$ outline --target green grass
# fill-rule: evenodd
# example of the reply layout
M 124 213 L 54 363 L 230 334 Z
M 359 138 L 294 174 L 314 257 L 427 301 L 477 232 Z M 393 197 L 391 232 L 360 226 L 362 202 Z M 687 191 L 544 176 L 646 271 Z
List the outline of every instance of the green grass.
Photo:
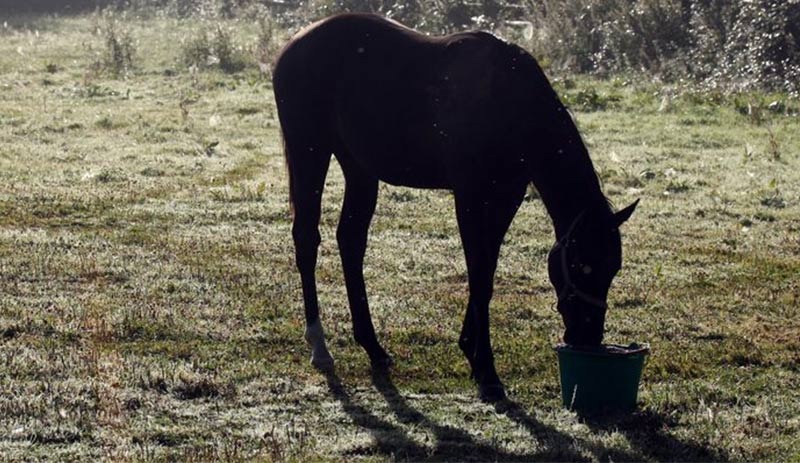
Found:
M 800 456 L 800 323 L 797 319 L 800 264 L 800 138 L 796 102 L 782 95 L 701 93 L 629 79 L 559 81 L 557 88 L 574 109 L 609 197 L 619 206 L 644 199 L 624 231 L 625 266 L 611 290 L 607 340 L 650 342 L 653 348 L 640 389 L 640 410 L 633 415 L 590 420 L 561 409 L 554 345 L 562 331 L 543 264 L 553 236 L 545 210 L 535 195 L 525 202 L 506 239 L 497 275 L 492 328 L 498 368 L 514 402 L 495 407 L 479 403 L 456 341 L 466 297 L 465 269 L 450 194 L 383 186 L 371 233 L 365 271 L 378 334 L 398 363 L 389 380 L 370 376 L 366 355 L 354 344 L 334 234 L 343 192 L 342 174 L 334 166 L 326 186 L 318 279 L 324 320 L 338 373 L 327 378 L 311 369 L 305 344 L 299 278 L 294 268 L 286 178 L 271 86 L 254 64 L 239 73 L 189 70 L 182 62 L 180 46 L 204 24 L 166 19 L 125 22 L 136 45 L 133 71 L 116 79 L 96 65 L 105 43 L 93 17 L 13 19 L 0 33 L 0 385 L 0 454 L 4 459 L 213 460 L 572 460 L 797 460 Z M 241 23 L 239 42 L 255 44 L 256 24 Z

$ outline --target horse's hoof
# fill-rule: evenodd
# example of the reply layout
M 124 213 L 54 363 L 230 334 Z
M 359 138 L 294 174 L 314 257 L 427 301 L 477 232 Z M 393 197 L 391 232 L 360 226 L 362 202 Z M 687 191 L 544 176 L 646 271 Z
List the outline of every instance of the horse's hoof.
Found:
M 493 403 L 501 401 L 506 399 L 506 395 L 503 384 L 492 384 L 490 385 L 479 385 L 479 396 L 481 401 L 488 403 Z
M 330 372 L 334 370 L 334 360 L 332 356 L 314 356 L 312 355 L 310 363 L 311 363 L 313 367 L 320 371 L 325 372 Z

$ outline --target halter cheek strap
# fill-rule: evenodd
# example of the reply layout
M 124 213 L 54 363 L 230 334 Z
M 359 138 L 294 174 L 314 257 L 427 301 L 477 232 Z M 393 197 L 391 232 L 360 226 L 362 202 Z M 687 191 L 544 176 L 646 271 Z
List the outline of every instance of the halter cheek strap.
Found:
M 576 218 L 572 223 L 566 235 L 557 243 L 556 248 L 562 248 L 561 253 L 561 267 L 565 285 L 558 297 L 558 302 L 571 299 L 576 298 L 590 305 L 606 310 L 608 307 L 606 301 L 600 299 L 581 290 L 575 285 L 570 276 L 568 261 L 567 256 L 567 251 L 571 242 L 571 236 L 578 224 L 585 214 L 585 209 Z

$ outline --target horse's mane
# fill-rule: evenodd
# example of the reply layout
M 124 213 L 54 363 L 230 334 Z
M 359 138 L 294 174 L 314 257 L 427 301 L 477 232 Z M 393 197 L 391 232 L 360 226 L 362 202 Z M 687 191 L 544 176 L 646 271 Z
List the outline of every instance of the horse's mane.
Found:
M 536 59 L 526 50 L 515 44 L 507 42 L 503 42 L 511 56 L 513 56 L 517 65 L 524 66 L 528 73 L 533 76 L 537 82 L 544 82 L 549 85 L 540 85 L 536 87 L 546 92 L 546 97 L 538 102 L 547 105 L 543 110 L 551 114 L 556 113 L 564 113 L 570 120 L 570 134 L 564 135 L 577 137 L 576 142 L 584 148 L 586 156 L 590 157 L 585 139 L 581 131 L 576 118 L 571 109 L 564 105 L 553 87 L 549 84 L 549 80 Z M 602 193 L 603 187 L 603 180 L 592 162 L 592 172 L 598 183 Z M 614 203 L 603 193 L 604 203 L 612 214 L 616 209 Z

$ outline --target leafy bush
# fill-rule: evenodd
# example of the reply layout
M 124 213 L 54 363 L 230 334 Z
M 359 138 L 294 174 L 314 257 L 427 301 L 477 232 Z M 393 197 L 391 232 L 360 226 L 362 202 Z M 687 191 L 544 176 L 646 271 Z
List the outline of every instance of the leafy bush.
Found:
M 407 0 L 312 0 L 309 5 L 310 15 L 316 19 L 340 12 L 366 12 L 379 13 L 425 32 L 440 34 L 475 28 L 494 29 L 499 26 L 502 18 L 510 18 L 509 11 L 522 11 L 521 6 L 508 6 L 497 0 L 481 0 L 477 1 L 447 0 L 415 1 Z
M 118 77 L 126 74 L 132 69 L 135 55 L 135 42 L 128 30 L 122 27 L 113 13 L 109 10 L 105 10 L 101 15 L 98 30 L 103 37 L 105 46 L 102 53 L 100 60 L 96 65 Z
M 247 60 L 243 48 L 235 44 L 231 32 L 221 25 L 216 25 L 213 32 L 209 32 L 205 22 L 203 27 L 194 37 L 184 44 L 183 51 L 183 59 L 185 64 L 201 68 L 217 67 L 227 73 L 235 73 L 247 68 Z
M 260 16 L 258 23 L 258 32 L 254 52 L 256 62 L 262 74 L 269 74 L 279 51 L 279 46 L 276 39 L 276 27 L 274 21 L 266 14 Z
M 723 81 L 746 87 L 761 86 L 797 91 L 800 80 L 800 3 L 796 0 L 755 0 L 747 2 L 732 2 L 725 0 L 543 0 L 529 4 L 529 16 L 537 32 L 528 44 L 534 52 L 565 71 L 574 72 L 646 71 L 666 78 L 689 77 L 717 84 Z
M 800 83 L 800 2 L 780 0 L 761 0 L 738 4 L 739 9 L 724 45 L 724 54 L 725 62 L 720 63 L 719 71 L 723 76 L 741 79 L 746 83 L 754 82 L 773 87 L 782 87 L 796 92 Z
M 528 47 L 552 73 L 613 73 L 642 72 L 668 80 L 690 79 L 705 83 L 710 87 L 767 88 L 800 92 L 800 0 L 754 0 L 733 2 L 728 0 L 521 0 L 517 1 L 491 0 L 286 0 L 279 2 L 266 2 L 259 0 L 95 0 L 141 11 L 153 11 L 172 16 L 195 16 L 211 23 L 221 18 L 270 18 L 261 24 L 258 39 L 252 52 L 265 74 L 277 50 L 274 37 L 276 26 L 293 30 L 314 20 L 340 12 L 366 11 L 381 14 L 428 33 L 440 34 L 469 29 L 487 29 Z M 228 30 L 217 26 L 213 31 L 200 33 L 184 47 L 184 57 L 188 64 L 203 67 L 215 65 L 229 73 L 243 68 L 246 62 L 242 48 L 235 46 Z M 111 68 L 124 69 L 130 65 L 132 53 L 127 55 L 126 36 L 110 29 L 108 44 Z

